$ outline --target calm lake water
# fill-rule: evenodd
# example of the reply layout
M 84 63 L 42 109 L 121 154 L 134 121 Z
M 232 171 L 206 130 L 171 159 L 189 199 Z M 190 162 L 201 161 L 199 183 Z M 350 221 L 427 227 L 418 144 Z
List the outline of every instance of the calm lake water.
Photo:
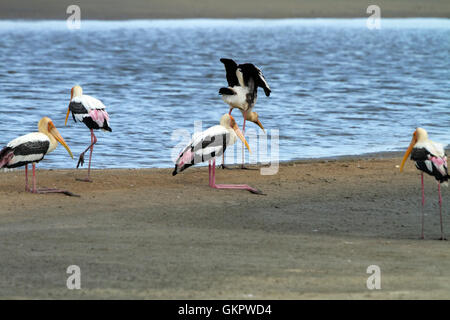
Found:
M 99 98 L 107 105 L 111 118 L 112 133 L 98 132 L 99 142 L 94 150 L 93 168 L 146 167 L 171 167 L 173 148 L 184 140 L 175 133 L 194 133 L 194 121 L 203 121 L 203 129 L 217 123 L 220 116 L 229 110 L 218 94 L 219 88 L 226 85 L 224 68 L 219 59 L 223 57 L 234 58 L 238 63 L 251 62 L 261 67 L 272 89 L 272 94 L 268 99 L 260 89 L 256 109 L 269 135 L 279 130 L 279 159 L 285 160 L 404 150 L 408 146 L 414 127 L 421 126 L 428 130 L 432 140 L 450 144 L 450 19 L 381 19 L 381 30 L 368 30 L 365 19 L 318 19 L 244 20 L 192 20 L 82 21 L 81 30 L 68 30 L 65 21 L 0 21 L 0 141 L 1 147 L 15 137 L 36 130 L 38 120 L 45 115 L 51 117 L 76 156 L 90 143 L 90 133 L 83 124 L 71 122 L 64 128 L 64 120 L 70 96 L 70 88 L 76 84 L 83 86 L 85 93 Z M 40 164 L 41 168 L 75 168 L 76 160 L 70 160 L 64 148 L 60 146 Z M 234 114 L 241 127 L 243 122 L 240 113 L 235 109 Z M 252 133 L 262 133 L 251 123 L 247 127 Z M 252 160 L 266 160 L 265 156 L 258 156 L 255 151 Z M 253 150 L 259 148 L 252 139 Z

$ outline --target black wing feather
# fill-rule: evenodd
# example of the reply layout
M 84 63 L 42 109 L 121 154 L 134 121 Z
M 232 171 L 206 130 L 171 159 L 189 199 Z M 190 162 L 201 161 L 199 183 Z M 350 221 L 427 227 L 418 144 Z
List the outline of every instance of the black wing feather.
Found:
M 236 75 L 236 71 L 238 67 L 238 66 L 234 60 L 225 58 L 221 58 L 220 61 L 224 64 L 226 72 L 226 77 L 229 87 L 233 87 L 234 86 L 239 85 L 239 82 Z

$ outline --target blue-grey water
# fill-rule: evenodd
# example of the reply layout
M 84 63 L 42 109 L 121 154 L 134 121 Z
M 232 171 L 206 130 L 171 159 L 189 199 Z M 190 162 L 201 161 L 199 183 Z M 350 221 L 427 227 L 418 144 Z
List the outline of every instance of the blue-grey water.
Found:
M 82 21 L 80 30 L 68 30 L 65 21 L 0 21 L 0 142 L 2 146 L 19 135 L 35 131 L 38 120 L 45 115 L 51 117 L 76 156 L 90 143 L 90 133 L 84 125 L 70 120 L 68 126 L 63 126 L 72 86 L 79 83 L 86 93 L 99 98 L 108 106 L 113 132 L 98 132 L 99 143 L 94 150 L 93 168 L 142 167 L 172 167 L 173 148 L 183 140 L 173 135 L 177 132 L 194 132 L 194 121 L 203 120 L 203 128 L 216 124 L 228 108 L 218 94 L 219 88 L 226 85 L 224 68 L 219 59 L 223 57 L 234 58 L 238 63 L 251 62 L 261 67 L 272 89 L 272 95 L 268 98 L 260 91 L 255 110 L 270 135 L 279 129 L 279 160 L 323 157 L 403 150 L 407 147 L 415 127 L 421 126 L 427 129 L 431 138 L 446 145 L 450 143 L 450 19 L 382 19 L 380 30 L 368 30 L 365 19 L 316 19 L 244 20 L 160 20 L 126 21 Z M 76 164 L 60 146 L 39 165 L 45 168 L 73 168 Z M 240 127 L 243 123 L 240 113 L 236 109 L 234 113 Z M 251 122 L 246 128 L 261 133 Z

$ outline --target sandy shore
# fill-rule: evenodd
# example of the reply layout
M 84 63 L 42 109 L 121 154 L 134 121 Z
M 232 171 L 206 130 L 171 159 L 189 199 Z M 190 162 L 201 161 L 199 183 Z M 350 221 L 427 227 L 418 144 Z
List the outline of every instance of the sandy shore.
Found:
M 128 170 L 98 170 L 93 173 L 94 183 L 75 182 L 75 177 L 82 177 L 85 172 L 76 170 L 38 171 L 40 187 L 64 187 L 82 196 L 77 198 L 60 195 L 34 195 L 23 192 L 23 171 L 0 173 L 0 261 L 0 298 L 159 298 L 254 299 L 365 298 L 450 298 L 450 243 L 439 240 L 439 221 L 436 184 L 430 176 L 426 180 L 426 240 L 419 240 L 419 218 L 418 203 L 420 195 L 419 175 L 411 162 L 401 175 L 397 169 L 400 159 L 370 159 L 359 158 L 333 161 L 301 161 L 284 164 L 276 176 L 261 176 L 258 170 L 218 170 L 218 183 L 248 183 L 265 191 L 265 196 L 254 195 L 247 192 L 214 190 L 207 186 L 207 168 L 192 168 L 172 178 L 168 169 Z M 382 274 L 382 290 L 370 292 L 366 287 L 367 267 L 374 264 L 380 266 Z M 82 290 L 66 290 L 66 268 L 73 264 L 80 266 L 82 274 Z M 443 188 L 445 227 L 450 236 L 450 189 Z
M 199 0 L 130 0 L 126 1 L 114 0 L 79 0 L 75 2 L 71 0 L 14 0 L 14 1 L 0 1 L 0 19 L 64 19 L 68 17 L 66 10 L 69 5 L 76 4 L 81 8 L 82 19 L 138 19 L 161 18 L 276 18 L 313 17 L 367 17 L 366 8 L 374 2 L 354 0 L 276 0 L 233 0 L 221 1 Z M 380 0 L 375 3 L 381 7 L 382 17 L 450 17 L 450 2 L 446 0 L 398 0 L 394 1 Z

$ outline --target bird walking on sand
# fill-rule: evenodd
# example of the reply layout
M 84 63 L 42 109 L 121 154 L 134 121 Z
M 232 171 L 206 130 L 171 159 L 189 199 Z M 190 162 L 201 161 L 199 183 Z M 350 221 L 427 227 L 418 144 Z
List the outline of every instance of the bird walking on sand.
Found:
M 213 126 L 206 130 L 195 135 L 188 145 L 179 156 L 176 162 L 174 170 L 172 174 L 175 175 L 193 165 L 199 163 L 209 161 L 209 186 L 218 189 L 239 189 L 246 190 L 256 194 L 262 194 L 260 190 L 256 189 L 244 184 L 216 184 L 215 179 L 215 158 L 222 155 L 228 147 L 234 144 L 238 137 L 249 150 L 250 148 L 242 133 L 239 129 L 233 117 L 228 114 L 224 114 L 221 118 L 220 125 Z
M 80 165 L 83 166 L 84 162 L 84 156 L 87 151 L 90 150 L 88 171 L 86 179 L 78 179 L 76 180 L 87 182 L 92 182 L 90 175 L 91 162 L 94 145 L 97 143 L 97 139 L 94 133 L 94 130 L 102 129 L 102 130 L 111 132 L 112 130 L 109 125 L 109 116 L 105 109 L 107 108 L 100 100 L 88 95 L 84 95 L 81 87 L 77 85 L 71 89 L 71 99 L 69 104 L 65 121 L 65 125 L 67 125 L 67 120 L 71 111 L 74 122 L 81 121 L 90 129 L 91 135 L 91 144 L 87 147 L 85 151 L 81 153 L 77 165 L 77 169 Z
M 230 107 L 229 115 L 234 108 L 238 108 L 242 113 L 244 119 L 243 128 L 243 133 L 245 136 L 245 131 L 246 121 L 248 120 L 256 124 L 265 132 L 264 128 L 259 119 L 258 113 L 252 111 L 253 108 L 257 100 L 257 90 L 260 86 L 264 91 L 267 97 L 270 96 L 271 90 L 261 70 L 251 63 L 239 64 L 239 65 L 232 59 L 223 58 L 219 60 L 224 64 L 226 72 L 226 78 L 228 83 L 228 87 L 220 88 L 219 93 L 226 104 L 227 103 Z M 245 155 L 244 154 L 244 147 L 242 147 L 242 164 L 241 168 L 245 169 L 244 164 Z M 224 157 L 222 158 L 222 168 L 225 168 Z
M 25 191 L 33 193 L 64 193 L 68 195 L 74 195 L 66 190 L 54 189 L 36 189 L 36 163 L 40 162 L 44 157 L 46 155 L 54 150 L 57 146 L 58 142 L 62 144 L 72 158 L 73 160 L 73 155 L 70 149 L 54 125 L 51 119 L 47 117 L 43 117 L 38 124 L 38 132 L 30 133 L 19 137 L 9 142 L 6 147 L 0 151 L 0 168 L 13 168 L 25 166 Z M 31 162 L 33 171 L 32 178 L 32 188 L 29 188 L 28 183 L 28 166 Z
M 441 236 L 440 240 L 446 240 L 444 236 L 442 216 L 442 206 L 441 185 L 448 186 L 449 175 L 448 172 L 447 158 L 442 144 L 434 142 L 428 139 L 428 135 L 426 130 L 422 128 L 417 128 L 414 132 L 410 145 L 404 155 L 400 168 L 401 173 L 409 155 L 411 154 L 411 160 L 415 161 L 416 168 L 421 171 L 422 201 L 422 221 L 421 238 L 424 239 L 424 206 L 425 202 L 423 172 L 424 172 L 432 176 L 437 180 L 438 186 L 440 217 Z

